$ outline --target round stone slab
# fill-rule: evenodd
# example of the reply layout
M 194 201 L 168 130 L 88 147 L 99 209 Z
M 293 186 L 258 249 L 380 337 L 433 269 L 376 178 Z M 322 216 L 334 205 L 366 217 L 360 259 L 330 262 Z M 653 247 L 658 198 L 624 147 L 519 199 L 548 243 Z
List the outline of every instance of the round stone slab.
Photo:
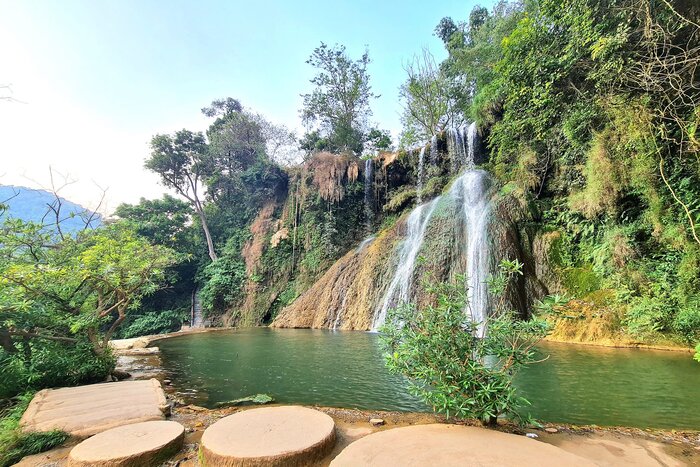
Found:
M 236 413 L 220 420 L 208 427 L 202 436 L 200 451 L 205 465 L 228 467 L 308 465 L 325 457 L 331 450 L 335 442 L 335 423 L 331 417 L 319 411 L 299 406 L 281 406 L 252 409 Z
M 97 466 L 107 467 L 130 466 L 147 466 L 158 465 L 175 453 L 180 449 L 183 443 L 185 430 L 181 424 L 171 421 L 149 421 L 129 425 L 125 425 L 104 431 L 76 445 L 69 453 L 68 462 L 69 467 Z
M 592 462 L 551 445 L 521 436 L 481 428 L 442 424 L 411 426 L 386 430 L 369 435 L 349 445 L 330 463 L 331 467 L 385 466 L 390 465 L 413 466 L 508 466 L 568 466 L 595 467 Z

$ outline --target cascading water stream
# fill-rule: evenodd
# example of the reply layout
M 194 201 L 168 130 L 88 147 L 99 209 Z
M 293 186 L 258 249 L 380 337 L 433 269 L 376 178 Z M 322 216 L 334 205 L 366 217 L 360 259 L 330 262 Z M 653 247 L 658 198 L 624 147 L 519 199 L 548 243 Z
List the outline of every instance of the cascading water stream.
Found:
M 377 331 L 380 326 L 384 324 L 388 310 L 408 300 L 412 282 L 412 278 L 417 257 L 422 244 L 427 226 L 440 198 L 440 196 L 429 202 L 418 206 L 410 214 L 407 221 L 407 233 L 399 251 L 399 260 L 393 277 L 385 294 L 380 306 L 375 312 L 372 330 Z
M 455 181 L 448 196 L 457 203 L 457 214 L 463 227 L 466 240 L 465 246 L 468 306 L 465 311 L 477 325 L 477 335 L 483 337 L 486 332 L 486 323 L 490 306 L 487 280 L 490 272 L 490 244 L 488 236 L 488 225 L 491 213 L 490 193 L 491 181 L 490 175 L 486 171 L 475 169 L 475 154 L 477 134 L 477 127 L 474 122 L 469 125 L 447 130 L 448 149 L 455 173 L 464 167 L 465 171 Z M 418 176 L 417 185 L 419 205 L 411 213 L 407 221 L 407 234 L 398 251 L 398 263 L 391 281 L 383 298 L 374 315 L 372 330 L 376 331 L 385 321 L 388 310 L 410 299 L 413 275 L 418 254 L 423 243 L 426 230 L 440 197 L 420 205 L 420 196 L 425 180 L 425 146 L 420 151 L 418 159 Z M 431 139 L 430 159 L 437 151 L 437 137 Z
M 477 335 L 483 337 L 486 331 L 486 321 L 490 307 L 487 281 L 490 270 L 490 247 L 488 235 L 488 224 L 491 212 L 489 192 L 491 181 L 489 174 L 484 170 L 468 170 L 455 181 L 452 190 L 452 195 L 461 200 L 462 213 L 464 224 L 466 228 L 467 285 L 468 305 L 466 312 L 477 325 Z
M 438 154 L 437 143 L 438 139 L 437 135 L 433 135 L 431 138 L 430 143 L 430 160 L 432 165 L 436 165 L 438 161 Z
M 372 231 L 372 225 L 374 218 L 374 210 L 372 204 L 373 169 L 373 162 L 372 158 L 365 159 L 364 182 L 364 199 L 365 221 L 365 226 L 368 233 Z
M 468 170 L 472 170 L 475 166 L 475 152 L 477 133 L 477 129 L 476 122 L 472 122 L 468 127 L 466 131 L 466 142 L 467 146 L 466 151 L 466 166 Z
M 420 149 L 418 163 L 418 167 L 417 188 L 416 186 L 417 194 L 417 204 L 422 204 L 422 198 L 421 194 L 423 190 L 425 173 L 425 166 L 424 162 L 425 156 L 425 145 Z
M 204 322 L 202 310 L 201 300 L 199 292 L 196 292 L 193 297 L 191 327 L 194 328 L 204 328 Z

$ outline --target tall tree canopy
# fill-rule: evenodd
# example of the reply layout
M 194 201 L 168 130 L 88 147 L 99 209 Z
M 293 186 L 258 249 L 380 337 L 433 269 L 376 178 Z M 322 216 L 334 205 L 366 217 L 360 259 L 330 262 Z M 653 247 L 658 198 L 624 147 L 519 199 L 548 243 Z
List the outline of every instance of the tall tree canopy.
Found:
M 204 207 L 202 193 L 204 178 L 212 172 L 212 166 L 205 138 L 202 133 L 183 129 L 172 135 L 157 135 L 152 138 L 151 145 L 151 155 L 145 164 L 146 168 L 160 175 L 162 181 L 165 186 L 172 188 L 179 194 L 189 201 L 199 217 L 206 238 L 209 256 L 213 261 L 217 258 Z
M 353 60 L 347 55 L 345 46 L 337 45 L 330 47 L 323 43 L 313 51 L 307 62 L 317 70 L 317 74 L 310 82 L 316 87 L 311 93 L 303 95 L 302 118 L 305 124 L 320 130 L 320 136 L 325 139 L 322 145 L 324 149 L 335 151 L 349 150 L 358 153 L 362 151 L 368 120 L 371 115 L 370 101 L 378 96 L 372 92 L 367 67 L 370 62 L 369 54 L 366 50 L 359 59 Z

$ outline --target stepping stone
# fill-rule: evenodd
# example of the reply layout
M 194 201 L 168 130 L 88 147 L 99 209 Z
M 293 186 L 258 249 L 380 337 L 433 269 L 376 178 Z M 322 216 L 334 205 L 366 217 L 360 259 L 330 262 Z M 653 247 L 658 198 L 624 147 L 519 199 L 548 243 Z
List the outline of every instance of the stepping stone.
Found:
M 201 440 L 200 454 L 204 465 L 224 467 L 309 465 L 320 460 L 330 452 L 335 442 L 335 423 L 331 417 L 319 411 L 299 406 L 280 406 L 247 410 L 221 419 L 206 429 Z
M 159 381 L 154 379 L 137 381 L 127 381 L 89 385 L 76 387 L 41 390 L 35 395 L 21 419 L 20 424 L 24 432 L 59 429 L 79 438 L 84 438 L 118 426 L 152 420 L 161 420 L 165 418 L 164 413 L 169 408 Z
M 561 466 L 594 467 L 592 462 L 551 445 L 521 436 L 481 428 L 444 424 L 432 424 L 403 427 L 377 432 L 352 443 L 341 452 L 331 463 L 330 467 L 386 466 L 390 465 L 413 466 L 520 466 L 557 467 Z
M 171 421 L 151 421 L 122 426 L 104 431 L 78 444 L 70 451 L 68 459 L 68 467 L 83 467 L 94 466 L 109 467 L 132 466 L 157 466 L 180 450 L 184 439 L 185 429 L 181 424 Z

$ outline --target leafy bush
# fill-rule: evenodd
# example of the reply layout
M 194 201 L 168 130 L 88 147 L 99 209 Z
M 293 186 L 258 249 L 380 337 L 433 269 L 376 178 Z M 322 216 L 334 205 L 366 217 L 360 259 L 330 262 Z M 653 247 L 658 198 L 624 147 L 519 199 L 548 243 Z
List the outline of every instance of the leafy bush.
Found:
M 246 278 L 245 263 L 239 254 L 225 254 L 216 259 L 204 268 L 205 284 L 200 293 L 202 303 L 202 307 L 206 314 L 219 311 L 223 311 L 235 303 L 240 297 L 243 292 L 243 288 Z
M 700 302 L 694 301 L 680 309 L 680 310 L 675 316 L 672 325 L 673 330 L 686 342 L 690 344 L 700 339 Z
M 29 389 L 38 389 L 49 387 L 76 385 L 101 381 L 109 374 L 114 367 L 114 356 L 108 351 L 100 355 L 94 353 L 91 344 L 83 341 L 69 347 L 59 343 L 35 340 L 29 343 L 28 347 L 22 346 L 21 352 L 15 353 L 0 352 L 0 397 L 11 397 Z
M 51 449 L 64 443 L 70 437 L 67 433 L 57 430 L 43 432 L 21 433 L 19 426 L 20 418 L 26 409 L 34 394 L 26 393 L 15 400 L 14 405 L 6 409 L 0 416 L 0 467 L 6 467 L 15 464 L 25 456 L 39 453 Z
M 642 297 L 636 297 L 631 301 L 624 321 L 629 333 L 638 338 L 649 338 L 660 332 L 665 328 L 666 312 L 668 306 L 663 298 L 656 296 L 644 296 Z
M 513 312 L 502 309 L 484 323 L 476 323 L 465 313 L 467 301 L 463 284 L 435 284 L 427 289 L 436 296 L 436 304 L 427 306 L 419 310 L 412 304 L 407 304 L 390 311 L 387 323 L 382 330 L 382 339 L 388 350 L 386 360 L 389 370 L 408 377 L 410 391 L 421 398 L 437 412 L 460 418 L 476 418 L 493 425 L 500 415 L 508 415 L 519 421 L 524 421 L 518 410 L 529 402 L 518 395 L 512 383 L 514 375 L 523 365 L 535 362 L 533 346 L 548 333 L 548 326 L 544 321 L 535 319 L 527 321 L 518 320 Z M 486 324 L 488 331 L 482 339 L 478 337 L 480 324 Z M 503 286 L 507 281 L 493 280 Z M 504 274 L 507 280 L 510 274 Z
M 122 333 L 124 338 L 129 338 L 148 335 L 172 332 L 179 330 L 183 323 L 184 313 L 180 310 L 165 310 L 163 311 L 149 312 L 136 318 L 126 327 Z
M 412 187 L 408 186 L 404 186 L 389 195 L 389 201 L 384 206 L 384 211 L 389 212 L 399 212 L 415 199 L 417 195 L 416 190 Z

